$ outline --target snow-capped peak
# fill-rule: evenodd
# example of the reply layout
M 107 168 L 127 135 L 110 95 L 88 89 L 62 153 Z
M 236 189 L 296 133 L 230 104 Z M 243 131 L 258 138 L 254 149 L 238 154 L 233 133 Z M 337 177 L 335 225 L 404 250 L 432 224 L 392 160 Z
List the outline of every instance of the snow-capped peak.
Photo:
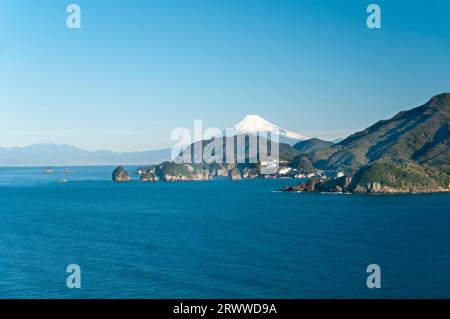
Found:
M 308 139 L 308 138 L 300 134 L 281 128 L 274 124 L 269 122 L 258 115 L 247 115 L 244 119 L 237 123 L 232 127 L 233 131 L 237 134 L 254 133 L 263 132 L 278 133 L 278 135 L 286 137 L 292 139 L 300 140 L 304 140 Z

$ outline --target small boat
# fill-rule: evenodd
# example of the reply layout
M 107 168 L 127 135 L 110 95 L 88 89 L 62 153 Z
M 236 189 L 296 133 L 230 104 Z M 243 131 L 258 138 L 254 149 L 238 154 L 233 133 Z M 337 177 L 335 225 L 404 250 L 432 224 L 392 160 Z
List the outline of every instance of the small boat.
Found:
M 68 183 L 68 180 L 66 179 L 62 179 L 58 182 L 62 184 L 63 183 Z
M 54 172 L 54 171 L 51 167 L 47 167 L 47 169 L 45 169 L 44 173 L 49 174 L 55 173 Z
M 74 171 L 68 168 L 65 168 L 64 171 L 64 173 L 73 173 Z

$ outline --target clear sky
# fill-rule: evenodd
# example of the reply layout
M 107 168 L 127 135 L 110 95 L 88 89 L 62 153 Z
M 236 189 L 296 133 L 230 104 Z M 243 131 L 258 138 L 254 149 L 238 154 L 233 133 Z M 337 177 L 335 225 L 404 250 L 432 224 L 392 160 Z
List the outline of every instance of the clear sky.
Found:
M 178 127 L 192 128 L 194 119 L 202 119 L 207 127 L 228 128 L 247 114 L 257 114 L 280 126 L 306 135 L 327 138 L 343 137 L 402 110 L 422 104 L 435 94 L 450 91 L 450 0 L 396 1 L 238 0 L 155 0 L 143 1 L 89 0 L 1 0 L 0 5 L 0 146 L 20 146 L 35 143 L 66 143 L 89 149 L 135 150 L 154 149 L 169 146 L 171 129 Z M 372 2 L 380 4 L 382 11 L 382 28 L 377 30 L 366 28 L 366 6 Z M 66 27 L 66 6 L 75 2 L 81 6 L 82 29 L 72 31 Z

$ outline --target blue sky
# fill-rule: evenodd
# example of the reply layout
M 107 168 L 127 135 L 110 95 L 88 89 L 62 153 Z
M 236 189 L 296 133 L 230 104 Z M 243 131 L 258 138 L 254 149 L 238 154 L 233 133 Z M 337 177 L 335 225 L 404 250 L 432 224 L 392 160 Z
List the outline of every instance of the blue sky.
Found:
M 154 0 L 150 1 L 50 0 L 2 0 L 0 4 L 0 146 L 11 146 L 50 142 L 71 144 L 88 149 L 137 150 L 162 148 L 171 145 L 170 134 L 174 127 L 192 128 L 194 119 L 202 119 L 206 127 L 229 127 L 247 114 L 257 114 L 283 127 L 311 136 L 326 138 L 342 137 L 398 112 L 422 104 L 435 94 L 450 91 L 450 1 L 372 1 L 204 0 Z M 382 29 L 372 31 L 366 27 L 366 6 L 373 2 L 380 4 L 382 11 Z M 82 27 L 79 31 L 66 29 L 66 6 L 71 3 L 79 4 L 82 11 Z

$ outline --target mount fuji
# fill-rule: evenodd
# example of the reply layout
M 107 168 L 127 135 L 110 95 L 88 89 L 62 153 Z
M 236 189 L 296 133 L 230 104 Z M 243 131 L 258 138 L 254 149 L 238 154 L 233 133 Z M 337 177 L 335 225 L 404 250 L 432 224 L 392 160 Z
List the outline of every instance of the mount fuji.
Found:
M 290 131 L 286 129 L 280 127 L 264 119 L 258 115 L 247 115 L 240 121 L 233 126 L 230 131 L 233 135 L 246 134 L 268 133 L 278 135 L 280 143 L 286 143 L 292 145 L 300 141 L 310 139 L 298 133 Z

